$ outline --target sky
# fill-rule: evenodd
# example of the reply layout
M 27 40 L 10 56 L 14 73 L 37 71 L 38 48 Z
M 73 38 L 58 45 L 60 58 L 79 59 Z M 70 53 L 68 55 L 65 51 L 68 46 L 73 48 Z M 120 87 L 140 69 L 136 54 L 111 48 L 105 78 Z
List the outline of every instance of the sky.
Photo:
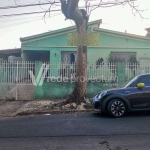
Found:
M 15 6 L 16 5 L 14 1 L 15 0 L 0 0 L 0 49 L 4 49 L 19 48 L 21 47 L 20 37 L 25 37 L 38 34 L 41 33 L 59 29 L 74 25 L 74 22 L 70 20 L 65 21 L 65 18 L 61 12 L 62 11 L 54 12 L 50 13 L 50 18 L 48 13 L 46 17 L 44 22 L 43 16 L 44 18 L 44 13 L 31 15 L 27 15 L 8 17 L 3 17 L 3 15 L 17 14 L 31 12 L 46 11 L 49 7 L 49 5 L 45 5 L 41 7 L 38 6 L 21 8 L 9 9 L 1 9 L 1 7 L 11 6 Z M 141 18 L 138 14 L 134 15 L 130 6 L 127 5 L 123 6 L 117 6 L 105 8 L 99 8 L 95 10 L 91 13 L 89 21 L 93 21 L 95 20 L 102 19 L 102 23 L 99 28 L 101 28 L 118 31 L 123 32 L 127 31 L 127 33 L 130 33 L 145 36 L 147 32 L 146 33 L 145 28 L 149 28 L 150 26 L 150 0 L 137 0 L 136 5 L 136 7 L 137 5 L 139 10 L 144 10 L 144 12 L 141 12 L 143 18 Z M 39 3 L 39 0 L 16 0 L 17 5 L 22 4 L 20 5 Z M 82 0 L 80 2 L 80 6 L 84 6 L 84 1 Z M 98 0 L 93 0 L 89 3 L 93 4 Z M 40 0 L 40 2 L 48 2 L 45 0 Z M 58 8 L 52 8 L 55 9 L 60 9 Z M 106 0 L 109 1 L 113 1 L 111 0 Z

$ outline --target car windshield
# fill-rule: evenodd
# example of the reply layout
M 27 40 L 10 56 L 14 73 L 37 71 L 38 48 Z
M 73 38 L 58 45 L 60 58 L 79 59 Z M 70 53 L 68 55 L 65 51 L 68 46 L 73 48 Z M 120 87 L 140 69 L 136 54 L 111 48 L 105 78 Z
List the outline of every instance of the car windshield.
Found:
M 137 77 L 134 77 L 130 80 L 127 82 L 129 83 L 125 82 L 126 83 L 124 87 L 126 88 L 129 87 L 137 80 L 138 76 L 135 76 Z

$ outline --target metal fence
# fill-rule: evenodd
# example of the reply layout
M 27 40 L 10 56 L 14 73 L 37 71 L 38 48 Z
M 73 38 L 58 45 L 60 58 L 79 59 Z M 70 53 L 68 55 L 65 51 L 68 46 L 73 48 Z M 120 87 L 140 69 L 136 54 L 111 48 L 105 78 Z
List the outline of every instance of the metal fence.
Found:
M 33 75 L 35 75 L 35 71 L 39 72 L 42 67 L 42 73 L 46 68 L 46 72 L 44 75 L 44 79 L 51 78 L 55 77 L 73 79 L 71 78 L 76 78 L 76 64 L 70 64 L 54 63 L 48 64 L 50 63 L 40 63 L 43 64 L 41 68 L 36 66 L 36 62 L 24 61 L 10 62 L 4 61 L 0 61 L 0 83 L 32 83 L 31 74 L 28 72 L 32 71 Z M 117 72 L 119 71 L 117 68 L 117 64 L 104 62 L 100 64 L 92 63 L 87 63 L 87 78 L 89 79 L 93 79 L 98 78 L 102 80 L 107 80 L 111 81 L 112 79 L 114 82 L 117 76 Z M 125 70 L 126 80 L 127 80 L 137 75 L 145 73 L 150 73 L 150 64 L 146 63 L 139 64 L 130 64 L 126 63 L 124 68 Z
M 124 66 L 126 66 L 125 70 L 126 76 L 126 80 L 127 80 L 137 75 L 143 74 L 146 73 L 150 73 L 150 63 L 135 63 L 137 64 L 126 63 L 126 65 Z
M 112 78 L 116 76 L 117 76 L 117 64 L 109 63 L 108 65 L 107 63 L 103 64 L 97 65 L 93 63 L 87 63 L 87 78 L 90 79 L 98 78 L 102 78 L 106 80 L 109 80 L 112 76 Z M 75 78 L 76 76 L 76 66 L 75 62 L 74 64 L 66 64 L 54 63 L 49 65 L 48 73 L 47 73 L 49 78 L 57 77 L 62 78 L 69 78 L 67 79 Z M 80 65 L 82 65 L 81 63 Z
M 29 70 L 32 70 L 34 74 L 35 70 L 35 62 L 23 61 L 12 62 L 4 61 L 0 61 L 0 83 L 32 83 L 32 81 L 30 77 Z

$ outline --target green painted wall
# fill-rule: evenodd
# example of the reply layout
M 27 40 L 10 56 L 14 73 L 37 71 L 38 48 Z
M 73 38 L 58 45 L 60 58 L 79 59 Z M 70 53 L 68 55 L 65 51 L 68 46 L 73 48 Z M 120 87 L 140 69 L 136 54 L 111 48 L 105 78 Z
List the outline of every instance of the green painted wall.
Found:
M 67 98 L 68 95 L 72 92 L 74 85 L 74 83 L 68 82 L 43 82 L 45 83 L 41 86 L 39 86 L 35 87 L 35 98 L 36 100 L 41 99 L 63 99 Z M 87 88 L 87 97 L 92 97 L 97 93 L 103 90 L 114 87 L 112 86 L 110 86 L 100 83 L 89 82 Z
M 134 47 L 138 48 L 136 47 L 142 47 L 144 48 L 149 47 L 150 49 L 150 41 L 146 40 L 138 39 L 125 36 L 114 35 L 105 33 L 100 33 L 100 46 L 111 47 L 120 47 L 129 48 Z
M 31 40 L 27 42 L 23 42 L 22 45 L 22 50 L 27 50 L 31 50 L 31 46 L 32 47 L 39 47 L 35 49 L 38 50 L 43 50 L 46 48 L 51 47 L 61 47 L 68 46 L 68 34 L 72 33 L 76 33 L 76 30 L 74 29 L 71 31 L 65 32 L 63 33 L 50 36 L 46 36 L 42 38 L 36 38 L 35 40 Z M 91 28 L 90 26 L 87 32 L 90 33 L 91 33 Z M 29 46 L 30 48 L 28 49 L 28 48 L 26 49 L 25 46 Z M 43 47 L 44 49 L 42 49 Z
M 73 80 L 64 80 L 60 78 L 55 78 L 57 79 L 46 79 L 42 85 L 40 86 L 35 86 L 35 99 L 62 99 L 67 97 L 72 91 L 73 90 L 75 81 Z M 118 78 L 118 82 L 110 83 L 109 81 L 105 81 L 105 84 L 101 79 L 93 81 L 95 80 L 92 80 L 88 81 L 87 88 L 87 97 L 93 97 L 96 93 L 109 88 L 113 88 L 117 86 L 121 86 L 125 81 L 125 69 L 124 64 L 118 64 L 118 75 L 117 73 Z M 36 64 L 36 68 L 35 75 L 37 77 L 42 64 L 41 62 L 37 62 Z
M 94 62 L 100 57 L 101 59 L 101 57 L 105 59 L 107 58 L 111 51 L 112 52 L 136 52 L 137 60 L 138 60 L 142 57 L 147 57 L 145 58 L 149 57 L 150 59 L 150 48 L 117 48 L 109 47 L 111 48 L 105 47 L 91 47 L 89 48 L 88 49 L 88 54 L 87 52 L 88 61 L 90 62 Z M 150 60 L 149 61 L 150 63 Z
M 67 37 L 67 34 L 61 34 L 61 35 L 49 37 L 41 38 L 43 39 L 38 39 L 34 41 L 30 41 L 27 43 L 23 43 L 22 46 L 30 45 L 31 46 L 35 45 L 36 47 L 41 46 L 47 47 L 48 46 L 57 46 L 55 45 L 60 46 L 66 46 L 67 44 L 67 39 L 66 41 Z
M 150 57 L 150 39 L 141 39 L 135 36 L 136 37 L 130 37 L 125 34 L 119 34 L 113 31 L 112 32 L 108 32 L 102 29 L 100 29 L 100 31 L 95 32 L 100 34 L 99 43 L 100 47 L 88 47 L 87 59 L 88 57 L 88 62 L 94 62 L 100 57 L 107 58 L 111 51 L 120 52 L 137 52 L 137 59 L 139 59 L 142 57 L 147 58 L 145 57 Z M 70 31 L 60 34 L 51 36 L 37 39 L 23 43 L 22 44 L 22 56 L 25 60 L 29 60 L 33 59 L 33 61 L 35 60 L 34 56 L 28 54 L 27 51 L 50 51 L 49 61 L 52 63 L 57 62 L 61 62 L 61 52 L 64 51 L 76 51 L 76 47 L 67 46 L 68 42 L 68 35 L 69 33 L 73 33 L 75 31 Z M 89 33 L 93 31 L 91 27 L 88 30 Z

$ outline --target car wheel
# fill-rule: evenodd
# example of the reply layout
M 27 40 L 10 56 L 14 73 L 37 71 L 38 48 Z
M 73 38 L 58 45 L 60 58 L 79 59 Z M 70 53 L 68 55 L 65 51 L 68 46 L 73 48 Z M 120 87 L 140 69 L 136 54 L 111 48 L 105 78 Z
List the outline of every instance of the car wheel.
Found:
M 110 115 L 114 117 L 120 117 L 124 115 L 126 111 L 126 107 L 124 102 L 123 101 L 118 99 L 113 99 L 115 100 L 112 100 L 108 103 L 107 110 Z

